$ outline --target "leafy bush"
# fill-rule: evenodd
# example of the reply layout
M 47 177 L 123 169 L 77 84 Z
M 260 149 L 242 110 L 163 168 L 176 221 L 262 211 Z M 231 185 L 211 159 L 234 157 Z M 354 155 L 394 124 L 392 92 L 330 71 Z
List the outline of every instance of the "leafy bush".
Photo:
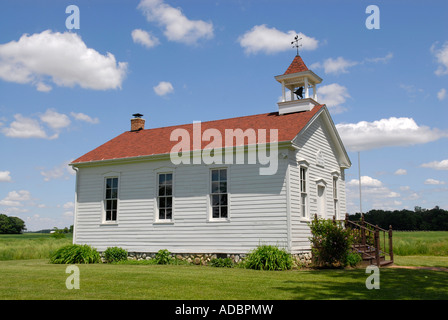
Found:
M 64 230 L 55 228 L 53 233 L 50 233 L 50 237 L 57 239 L 61 239 L 66 237 L 65 232 L 64 234 Z
M 352 237 L 350 231 L 344 228 L 341 222 L 327 219 L 319 219 L 315 218 L 310 224 L 310 228 L 312 233 L 310 240 L 312 244 L 313 263 L 319 267 L 343 267 L 347 265 L 347 258 L 350 252 L 352 243 Z
M 210 264 L 214 267 L 223 267 L 232 268 L 234 265 L 232 259 L 228 258 L 213 258 L 215 259 L 211 259 Z
M 117 247 L 108 247 L 104 252 L 104 257 L 106 261 L 106 262 L 110 263 L 113 262 L 117 262 L 125 260 L 127 260 L 128 252 L 124 249 Z
M 269 245 L 263 245 L 259 246 L 248 254 L 244 262 L 244 267 L 252 269 L 261 270 L 287 270 L 292 268 L 293 261 L 291 256 L 285 249 L 281 249 L 275 246 Z
M 155 256 L 155 260 L 157 264 L 169 264 L 172 262 L 173 258 L 172 259 L 171 254 L 167 249 L 159 250 Z
M 52 253 L 50 257 L 50 263 L 58 264 L 62 264 L 97 263 L 101 261 L 100 256 L 97 250 L 93 248 L 88 245 L 80 245 L 74 244 L 72 245 L 68 245 L 61 248 Z
M 346 262 L 348 266 L 354 267 L 359 264 L 362 260 L 362 255 L 356 252 L 351 252 L 347 255 Z

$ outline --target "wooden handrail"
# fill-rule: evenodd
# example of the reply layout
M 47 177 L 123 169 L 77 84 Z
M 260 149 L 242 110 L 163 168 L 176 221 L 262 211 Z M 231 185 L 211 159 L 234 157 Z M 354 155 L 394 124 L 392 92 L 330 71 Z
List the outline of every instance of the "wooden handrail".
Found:
M 363 219 L 364 223 L 371 226 L 372 227 L 381 231 L 388 232 L 388 230 L 383 229 L 379 227 L 377 226 L 379 225 L 374 225 L 368 222 Z
M 389 251 L 388 249 L 391 263 L 394 259 L 393 252 L 393 239 L 392 226 L 389 226 L 389 230 L 382 229 L 378 225 L 374 225 L 364 220 L 364 215 L 361 216 L 360 224 L 355 222 L 348 219 L 348 214 L 346 214 L 345 223 L 345 227 L 353 226 L 361 231 L 361 245 L 366 245 L 366 233 L 373 234 L 374 245 L 375 251 L 375 259 L 379 267 L 380 261 L 380 250 L 386 255 L 386 233 L 388 233 L 389 243 Z M 380 239 L 380 232 L 383 232 L 383 249 L 382 247 Z

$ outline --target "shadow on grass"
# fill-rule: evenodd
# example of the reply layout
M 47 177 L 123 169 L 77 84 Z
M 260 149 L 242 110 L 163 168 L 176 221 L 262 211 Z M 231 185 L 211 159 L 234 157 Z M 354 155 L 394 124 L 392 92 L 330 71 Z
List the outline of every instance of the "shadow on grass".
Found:
M 301 280 L 300 275 L 296 281 L 285 281 L 285 286 L 275 288 L 278 290 L 284 290 L 292 294 L 293 299 L 310 300 L 328 300 L 332 299 L 341 300 L 410 300 L 444 300 L 448 299 L 448 273 L 440 271 L 397 269 L 392 269 L 384 268 L 380 270 L 380 289 L 366 289 L 366 280 L 372 273 L 365 273 L 365 269 L 343 270 L 326 270 L 304 271 L 319 273 L 319 276 L 307 276 L 305 280 Z

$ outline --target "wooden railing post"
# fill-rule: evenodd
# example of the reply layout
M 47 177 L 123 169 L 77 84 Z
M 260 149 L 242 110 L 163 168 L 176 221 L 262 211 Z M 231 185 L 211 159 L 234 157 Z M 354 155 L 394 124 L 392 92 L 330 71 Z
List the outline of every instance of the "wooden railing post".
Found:
M 393 257 L 393 242 L 392 238 L 393 236 L 392 231 L 392 227 L 390 224 L 389 229 L 389 251 L 390 259 L 393 263 L 394 258 Z
M 362 225 L 361 232 L 361 243 L 362 245 L 366 245 L 366 238 L 365 227 L 364 214 L 361 214 L 361 227 Z
M 380 261 L 379 248 L 380 244 L 379 241 L 379 230 L 377 224 L 375 227 L 374 237 L 375 251 L 375 256 L 376 262 L 378 267 L 380 267 Z

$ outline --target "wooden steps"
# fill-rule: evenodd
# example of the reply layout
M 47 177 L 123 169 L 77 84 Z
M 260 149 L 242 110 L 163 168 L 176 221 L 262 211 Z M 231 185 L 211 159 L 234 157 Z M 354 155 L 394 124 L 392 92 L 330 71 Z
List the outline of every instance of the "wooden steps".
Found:
M 368 245 L 356 244 L 351 247 L 355 250 L 353 251 L 360 253 L 362 257 L 362 264 L 367 266 L 368 265 L 378 265 L 378 263 L 376 257 L 376 251 L 375 247 Z M 384 267 L 393 264 L 393 261 L 389 260 L 386 260 L 386 254 L 380 251 L 379 252 L 379 267 Z
M 373 225 L 365 221 L 363 213 L 361 216 L 361 221 L 358 222 L 350 221 L 348 213 L 346 214 L 345 223 L 345 228 L 353 230 L 355 237 L 358 242 L 353 245 L 352 247 L 354 251 L 360 253 L 362 257 L 363 264 L 368 265 L 375 265 L 379 267 L 388 266 L 393 264 L 393 239 L 392 226 L 389 226 L 389 230 L 382 229 L 377 225 Z M 389 259 L 385 259 L 387 255 Z M 335 217 L 333 219 L 335 222 Z

